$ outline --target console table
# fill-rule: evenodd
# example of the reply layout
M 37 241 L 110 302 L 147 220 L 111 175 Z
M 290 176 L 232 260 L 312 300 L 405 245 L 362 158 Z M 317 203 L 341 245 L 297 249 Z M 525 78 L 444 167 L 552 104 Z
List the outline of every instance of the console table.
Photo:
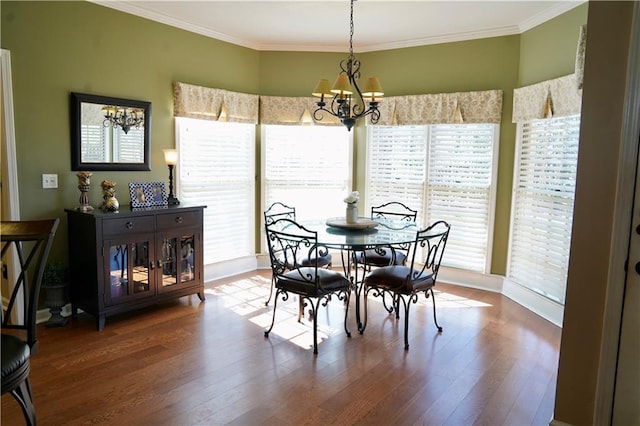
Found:
M 203 206 L 175 206 L 135 209 L 125 206 L 117 212 L 103 212 L 99 210 L 84 212 L 72 209 L 65 209 L 68 220 L 68 237 L 72 315 L 76 317 L 79 309 L 95 316 L 97 329 L 103 330 L 106 317 L 186 295 L 197 294 L 201 301 L 205 301 L 203 278 Z

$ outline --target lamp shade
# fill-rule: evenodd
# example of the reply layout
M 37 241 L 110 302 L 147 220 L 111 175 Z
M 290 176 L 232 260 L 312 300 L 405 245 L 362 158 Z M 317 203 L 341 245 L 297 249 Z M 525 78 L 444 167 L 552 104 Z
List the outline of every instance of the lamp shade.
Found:
M 102 109 L 103 114 L 106 116 L 115 116 L 117 111 L 117 108 L 113 106 L 104 106 Z
M 173 149 L 164 149 L 163 152 L 164 153 L 165 163 L 168 165 L 176 165 L 177 163 L 178 158 L 178 154 L 177 150 Z
M 321 79 L 316 86 L 311 95 L 315 97 L 332 96 L 331 89 L 330 91 L 329 81 L 326 79 Z
M 377 98 L 383 97 L 384 93 L 380 83 L 377 77 L 371 77 L 367 79 L 367 82 L 364 88 L 363 96 L 373 98 L 379 97 Z
M 339 74 L 335 81 L 333 86 L 331 90 L 332 93 L 339 94 L 340 96 L 347 95 L 352 95 L 353 91 L 347 75 L 345 74 Z

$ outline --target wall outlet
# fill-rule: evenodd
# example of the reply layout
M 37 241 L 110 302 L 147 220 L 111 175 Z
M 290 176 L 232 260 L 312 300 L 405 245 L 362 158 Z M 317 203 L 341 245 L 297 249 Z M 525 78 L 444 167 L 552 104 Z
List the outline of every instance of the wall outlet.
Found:
M 42 188 L 58 188 L 58 175 L 56 174 L 42 174 Z

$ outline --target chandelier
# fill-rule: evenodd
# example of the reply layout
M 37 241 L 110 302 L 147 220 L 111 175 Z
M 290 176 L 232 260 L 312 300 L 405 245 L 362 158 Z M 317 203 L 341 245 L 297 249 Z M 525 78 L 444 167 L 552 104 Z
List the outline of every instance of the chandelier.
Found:
M 126 135 L 132 127 L 139 128 L 144 124 L 144 110 L 138 109 L 133 109 L 121 108 L 114 106 L 106 106 L 102 108 L 105 118 L 103 123 L 104 127 L 108 127 L 111 124 L 114 128 L 121 127 Z
M 357 120 L 371 114 L 371 123 L 377 123 L 380 117 L 378 106 L 384 94 L 377 76 L 368 78 L 363 93 L 358 86 L 357 81 L 360 77 L 360 61 L 353 56 L 353 36 L 354 32 L 353 11 L 354 0 L 350 0 L 350 26 L 349 55 L 347 59 L 340 62 L 341 70 L 332 88 L 330 88 L 328 79 L 320 79 L 312 95 L 321 99 L 315 104 L 319 107 L 313 111 L 313 116 L 316 121 L 322 120 L 324 111 L 338 118 L 350 131 Z M 326 104 L 331 97 L 330 105 Z

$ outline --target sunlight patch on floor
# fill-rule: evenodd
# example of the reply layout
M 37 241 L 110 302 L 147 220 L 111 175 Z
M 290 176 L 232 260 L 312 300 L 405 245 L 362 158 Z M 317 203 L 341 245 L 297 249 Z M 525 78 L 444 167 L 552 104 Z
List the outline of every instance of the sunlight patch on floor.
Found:
M 490 307 L 493 305 L 483 302 L 467 298 L 444 292 L 439 292 L 434 290 L 436 299 L 436 308 L 471 308 L 486 307 Z M 423 302 L 427 302 L 424 299 Z
M 275 290 L 268 307 L 264 307 L 271 288 L 271 279 L 257 275 L 205 289 L 205 293 L 221 298 L 225 307 L 240 315 L 248 318 L 253 323 L 265 330 L 270 326 L 273 316 Z M 271 333 L 304 349 L 308 350 L 313 348 L 313 325 L 309 313 L 309 305 L 305 309 L 305 313 L 301 322 L 298 321 L 299 302 L 297 295 L 292 295 L 285 301 L 279 298 L 274 326 Z M 334 298 L 327 308 L 321 307 L 319 312 L 318 331 L 318 345 L 330 335 L 344 332 L 344 309 Z M 492 306 L 491 304 L 434 289 L 436 301 L 436 309 L 483 308 Z M 418 300 L 418 305 L 426 304 L 430 307 L 433 302 L 421 295 Z M 382 303 L 382 297 L 368 297 L 369 303 Z M 335 317 L 339 319 L 337 328 L 325 323 Z M 387 306 L 391 301 L 387 296 Z M 351 299 L 355 299 L 353 292 Z
M 265 330 L 270 326 L 273 316 L 275 290 L 268 307 L 264 307 L 271 288 L 271 279 L 257 275 L 235 281 L 207 288 L 206 293 L 222 299 L 223 305 L 239 315 L 246 317 L 253 323 Z M 286 302 L 279 297 L 274 326 L 270 335 L 277 336 L 307 350 L 313 349 L 313 325 L 309 313 L 309 306 L 305 307 L 305 314 L 300 322 L 298 322 L 299 301 L 297 295 L 291 295 Z M 334 297 L 328 308 L 321 307 L 317 327 L 318 344 L 333 334 L 343 332 L 343 325 L 344 313 L 343 308 Z M 334 315 L 340 319 L 338 328 L 325 323 Z

